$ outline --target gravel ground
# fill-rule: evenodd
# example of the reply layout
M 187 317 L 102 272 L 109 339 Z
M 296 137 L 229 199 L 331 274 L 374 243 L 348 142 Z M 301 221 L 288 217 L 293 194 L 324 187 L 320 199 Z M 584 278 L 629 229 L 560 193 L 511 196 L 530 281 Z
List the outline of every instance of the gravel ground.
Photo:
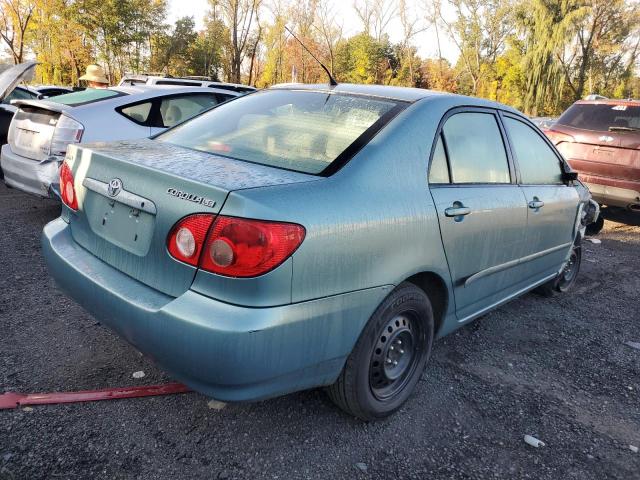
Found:
M 222 410 L 209 408 L 207 398 L 195 393 L 140 399 L 46 406 L 0 411 L 0 479 L 64 479 L 367 478 L 423 478 L 640 479 L 640 453 L 634 453 L 629 445 L 640 446 L 640 352 L 624 342 L 640 342 L 640 216 L 623 218 L 611 214 L 597 244 L 586 243 L 580 279 L 572 293 L 550 299 L 528 294 L 436 343 L 431 361 L 414 395 L 400 412 L 386 421 L 369 424 L 352 419 L 335 408 L 320 389 L 258 403 L 226 405 Z M 40 257 L 39 235 L 44 224 L 58 215 L 59 207 L 53 202 L 32 198 L 0 185 L 0 391 L 31 392 L 61 391 L 159 383 L 171 380 L 127 344 L 97 324 L 95 320 L 57 290 Z M 532 434 L 547 444 L 538 450 L 523 443 L 523 435 Z M 143 369 L 146 377 L 133 379 L 132 373 Z

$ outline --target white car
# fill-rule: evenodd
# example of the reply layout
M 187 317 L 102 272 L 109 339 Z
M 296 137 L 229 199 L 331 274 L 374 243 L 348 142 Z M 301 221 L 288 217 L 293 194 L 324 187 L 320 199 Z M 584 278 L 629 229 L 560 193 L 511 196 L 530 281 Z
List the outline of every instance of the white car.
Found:
M 88 89 L 58 96 L 48 100 L 20 100 L 13 102 L 18 108 L 9 128 L 7 144 L 2 147 L 0 162 L 6 185 L 43 197 L 59 197 L 59 185 L 58 172 L 69 144 L 84 142 L 137 139 L 152 136 L 188 119 L 220 103 L 241 95 L 237 92 L 222 89 L 195 87 L 140 86 L 121 86 L 104 89 Z
M 232 83 L 211 81 L 208 77 L 195 76 L 183 77 L 178 77 L 151 75 L 140 75 L 133 74 L 125 75 L 120 81 L 119 86 L 152 85 L 177 86 L 199 86 L 234 91 L 241 93 L 246 93 L 257 90 L 256 88 L 246 85 Z

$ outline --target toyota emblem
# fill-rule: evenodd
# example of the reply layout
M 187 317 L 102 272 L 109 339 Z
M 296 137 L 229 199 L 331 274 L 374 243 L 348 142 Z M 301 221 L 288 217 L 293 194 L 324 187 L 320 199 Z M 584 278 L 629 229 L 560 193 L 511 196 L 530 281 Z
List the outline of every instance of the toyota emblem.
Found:
M 112 197 L 114 197 L 118 195 L 122 189 L 122 181 L 117 178 L 113 178 L 108 184 L 108 195 Z

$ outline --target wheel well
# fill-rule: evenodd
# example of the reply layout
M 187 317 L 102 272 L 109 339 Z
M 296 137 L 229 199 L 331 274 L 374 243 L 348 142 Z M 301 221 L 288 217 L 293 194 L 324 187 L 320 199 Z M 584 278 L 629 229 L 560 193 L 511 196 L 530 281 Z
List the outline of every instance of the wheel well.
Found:
M 434 315 L 435 327 L 435 334 L 439 331 L 444 319 L 448 303 L 448 291 L 445 283 L 440 276 L 432 272 L 421 272 L 405 280 L 412 283 L 424 291 L 427 295 L 432 305 Z

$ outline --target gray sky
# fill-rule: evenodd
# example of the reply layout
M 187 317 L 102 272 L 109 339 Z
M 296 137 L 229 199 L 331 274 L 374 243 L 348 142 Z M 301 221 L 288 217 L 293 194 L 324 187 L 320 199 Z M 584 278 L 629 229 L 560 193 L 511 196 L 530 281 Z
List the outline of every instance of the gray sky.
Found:
M 208 8 L 208 0 L 169 0 L 169 19 L 171 23 L 181 16 L 194 16 L 197 28 L 201 28 L 204 15 Z M 336 11 L 344 23 L 344 34 L 349 36 L 362 30 L 361 25 L 352 6 L 353 0 L 323 0 L 332 2 Z M 437 46 L 435 33 L 432 28 L 415 36 L 413 42 L 422 57 L 437 57 Z M 441 43 L 444 57 L 454 64 L 458 54 L 456 48 L 441 31 Z M 389 25 L 389 34 L 392 41 L 398 41 L 402 31 L 397 19 Z M 407 0 L 409 7 L 422 16 L 419 7 L 421 0 Z

